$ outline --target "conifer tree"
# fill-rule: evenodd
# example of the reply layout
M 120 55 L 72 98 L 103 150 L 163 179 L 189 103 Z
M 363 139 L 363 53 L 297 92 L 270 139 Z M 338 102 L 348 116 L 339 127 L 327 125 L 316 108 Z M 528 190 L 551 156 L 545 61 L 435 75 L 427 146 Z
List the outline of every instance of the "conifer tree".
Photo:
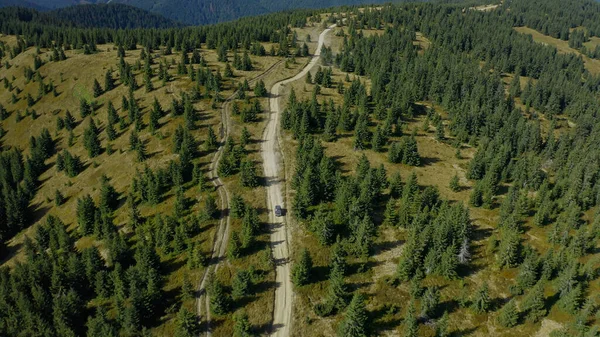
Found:
M 80 99 L 80 115 L 82 119 L 83 119 L 88 116 L 92 113 L 92 108 L 90 104 L 84 99 Z
M 239 270 L 236 274 L 232 282 L 232 299 L 237 300 L 249 295 L 250 294 L 251 280 L 251 276 L 249 272 L 245 270 Z
M 480 314 L 487 313 L 490 309 L 490 304 L 491 306 L 489 295 L 489 289 L 487 283 L 484 283 L 475 293 L 473 298 L 471 307 L 475 313 Z
M 498 246 L 497 260 L 499 267 L 505 267 L 509 268 L 514 267 L 521 261 L 521 256 L 522 246 L 520 234 L 515 230 L 510 228 L 506 228 L 502 230 L 499 248 Z
M 312 259 L 307 249 L 303 249 L 300 255 L 300 259 L 295 263 L 292 269 L 292 280 L 296 287 L 300 287 L 309 283 L 312 266 Z
M 212 275 L 210 279 L 207 289 L 210 299 L 210 309 L 213 314 L 218 315 L 222 315 L 226 314 L 229 310 L 229 299 L 226 293 L 225 294 L 225 289 L 221 282 Z
M 532 322 L 536 322 L 545 316 L 547 312 L 545 307 L 544 286 L 544 281 L 539 281 L 535 286 L 528 291 L 521 303 L 521 309 L 525 314 L 526 319 Z
M 192 285 L 187 275 L 185 275 L 182 282 L 181 295 L 182 299 L 187 300 L 192 299 L 194 296 L 194 290 Z
M 65 201 L 65 199 L 61 192 L 57 189 L 56 191 L 55 189 L 55 195 L 54 199 L 55 203 L 55 206 L 61 206 Z
M 97 128 L 93 118 L 91 118 L 88 127 L 84 132 L 84 146 L 86 149 L 90 158 L 94 158 L 100 154 L 102 149 L 101 148 L 100 141 L 98 137 L 98 128 Z
M 242 132 L 240 138 L 240 145 L 243 147 L 245 147 L 248 143 L 250 141 L 251 135 L 247 128 L 247 127 L 244 126 L 243 130 L 242 128 Z
M 450 335 L 448 331 L 448 327 L 449 321 L 448 313 L 449 312 L 445 311 L 441 318 L 436 322 L 435 337 L 447 337 Z
M 218 215 L 218 209 L 215 198 L 210 194 L 205 198 L 204 210 L 207 216 L 214 218 Z
M 363 295 L 359 293 L 355 293 L 344 315 L 344 317 L 338 329 L 337 334 L 340 337 L 368 337 L 368 318 Z
M 368 130 L 368 118 L 366 114 L 362 114 L 359 118 L 356 126 L 354 144 L 353 142 L 354 149 L 361 150 L 366 149 L 366 144 L 370 138 L 370 133 Z
M 114 140 L 117 138 L 117 134 L 115 128 L 114 130 L 114 125 L 110 118 L 109 120 L 106 127 L 106 131 L 107 139 L 110 141 Z
M 115 188 L 110 184 L 107 176 L 103 175 L 101 178 L 100 201 L 100 208 L 105 211 L 111 211 L 115 210 L 118 205 L 118 199 L 119 195 Z
M 96 98 L 102 95 L 103 91 L 101 86 L 99 82 L 95 79 L 94 78 L 93 87 L 93 96 Z
M 114 80 L 112 77 L 112 70 L 110 69 L 105 73 L 105 77 L 104 92 L 112 91 L 111 90 L 115 88 Z
M 250 337 L 255 336 L 251 332 L 251 327 L 247 313 L 244 311 L 239 311 L 234 317 L 234 328 L 233 337 Z
M 76 211 L 80 231 L 84 235 L 88 235 L 92 233 L 95 219 L 96 208 L 95 204 L 90 195 L 87 195 L 77 200 L 77 213 Z
M 507 303 L 507 304 L 503 306 L 499 313 L 497 320 L 500 325 L 506 328 L 510 328 L 516 326 L 518 323 L 519 315 L 514 298 Z
M 230 215 L 234 218 L 239 219 L 244 218 L 246 206 L 244 201 L 242 197 L 238 194 L 234 194 L 231 199 L 230 206 Z
M 267 94 L 267 92 L 264 81 L 261 79 L 260 79 L 255 86 L 254 91 L 255 96 L 258 97 L 265 97 Z
M 218 143 L 216 135 L 211 125 L 208 129 L 208 134 L 206 142 L 205 141 L 207 151 L 214 151 L 217 147 Z
M 451 179 L 449 185 L 450 190 L 453 192 L 459 192 L 460 190 L 460 185 L 459 178 L 457 174 L 455 174 Z
M 439 287 L 433 286 L 427 288 L 424 293 L 422 299 L 421 304 L 421 308 L 422 316 L 429 318 L 434 318 L 439 315 L 438 310 L 440 300 L 440 296 Z
M 242 186 L 252 188 L 258 186 L 258 178 L 256 174 L 256 170 L 254 162 L 250 160 L 246 159 L 241 162 L 240 167 L 240 181 Z
M 344 275 L 343 266 L 337 264 L 334 264 L 329 277 L 329 286 L 327 296 L 327 302 L 328 306 L 339 311 L 346 307 L 348 294 L 345 283 L 344 279 Z
M 445 128 L 443 123 L 441 119 L 440 118 L 438 122 L 436 125 L 436 140 L 441 141 L 445 139 Z
M 228 258 L 232 259 L 236 259 L 240 257 L 241 255 L 241 244 L 238 233 L 234 231 L 231 235 L 231 236 L 227 253 L 228 253 Z
M 197 316 L 193 313 L 187 310 L 183 305 L 182 307 L 177 315 L 175 331 L 175 337 L 190 337 L 197 336 L 200 330 L 199 322 Z
M 405 315 L 404 322 L 403 337 L 418 337 L 418 322 L 416 317 L 415 312 L 414 302 L 411 301 Z

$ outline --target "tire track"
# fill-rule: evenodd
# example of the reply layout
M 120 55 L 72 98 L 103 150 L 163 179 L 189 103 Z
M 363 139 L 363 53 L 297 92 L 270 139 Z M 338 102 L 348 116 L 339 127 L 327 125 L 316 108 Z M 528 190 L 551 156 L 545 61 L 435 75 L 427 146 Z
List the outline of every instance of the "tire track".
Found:
M 273 318 L 270 335 L 280 337 L 288 337 L 291 331 L 293 291 L 290 276 L 289 245 L 288 232 L 285 223 L 279 221 L 273 211 L 276 205 L 280 205 L 285 209 L 284 197 L 281 191 L 286 181 L 284 169 L 283 172 L 283 179 L 280 179 L 280 163 L 282 156 L 280 151 L 279 126 L 279 120 L 281 112 L 279 104 L 280 89 L 285 85 L 303 77 L 319 62 L 321 51 L 325 37 L 336 25 L 332 25 L 320 34 L 317 48 L 314 55 L 308 64 L 294 77 L 280 81 L 274 84 L 270 91 L 271 95 L 269 100 L 270 112 L 269 119 L 263 135 L 263 140 L 261 150 L 267 194 L 267 208 L 269 212 L 269 222 L 271 246 L 273 257 L 276 264 L 276 283 Z
M 236 91 L 224 101 L 221 111 L 220 142 L 218 149 L 214 154 L 209 166 L 209 177 L 218 193 L 222 212 L 217 231 L 213 240 L 212 250 L 209 265 L 205 270 L 200 280 L 197 288 L 196 305 L 197 314 L 201 318 L 203 311 L 206 318 L 206 336 L 211 336 L 210 315 L 210 300 L 206 290 L 206 283 L 211 272 L 216 273 L 221 263 L 225 259 L 225 255 L 230 232 L 230 226 L 231 220 L 229 214 L 229 193 L 218 174 L 218 166 L 223 155 L 224 145 L 229 135 L 231 124 L 230 113 L 229 115 L 230 108 L 239 91 Z M 263 78 L 274 70 L 274 69 L 284 61 L 282 59 L 257 76 L 248 81 L 251 84 Z

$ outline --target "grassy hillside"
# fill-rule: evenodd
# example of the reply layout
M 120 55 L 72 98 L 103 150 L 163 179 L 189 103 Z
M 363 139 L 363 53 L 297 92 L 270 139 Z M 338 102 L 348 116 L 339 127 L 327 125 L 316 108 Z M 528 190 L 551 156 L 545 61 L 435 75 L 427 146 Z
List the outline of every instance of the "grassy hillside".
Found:
M 281 183 L 285 184 L 284 223 L 290 248 L 293 289 L 293 336 L 511 336 L 597 337 L 600 318 L 600 126 L 597 122 L 600 91 L 597 60 L 585 53 L 598 45 L 600 7 L 585 0 L 567 4 L 582 9 L 563 14 L 558 0 L 515 0 L 498 3 L 416 3 L 340 9 L 332 12 L 300 11 L 250 18 L 213 26 L 125 30 L 75 28 L 24 10 L 0 23 L 0 173 L 0 335 L 189 336 L 211 332 L 214 337 L 271 334 L 277 273 L 273 255 L 269 219 L 261 159 L 270 103 L 269 89 L 282 79 L 294 77 L 311 59 L 319 33 L 332 24 L 336 25 L 326 37 L 319 64 L 307 77 L 281 86 L 280 113 Z M 232 1 L 225 8 L 244 11 Z M 262 0 L 259 11 L 273 4 Z
M 26 156 L 30 154 L 25 143 L 45 129 L 49 130 L 55 149 L 47 159 L 30 207 L 33 225 L 13 238 L 4 252 L 3 266 L 12 267 L 27 261 L 29 239 L 39 237 L 40 230 L 48 229 L 50 219 L 60 219 L 74 240 L 75 255 L 96 247 L 103 261 L 102 269 L 110 271 L 115 268 L 113 235 L 100 233 L 98 218 L 91 233 L 83 232 L 78 206 L 88 194 L 100 208 L 106 183 L 115 189 L 117 203 L 110 215 L 101 222 L 109 221 L 131 250 L 131 256 L 118 261 L 127 269 L 134 254 L 148 238 L 157 245 L 160 270 L 160 301 L 152 304 L 152 315 L 141 319 L 141 324 L 160 336 L 172 336 L 177 326 L 177 314 L 185 309 L 194 313 L 194 291 L 207 266 L 216 262 L 209 259 L 221 214 L 221 209 L 211 210 L 218 197 L 210 179 L 210 165 L 216 145 L 207 143 L 210 128 L 218 138 L 224 122 L 231 123 L 232 140 L 239 144 L 241 135 L 246 131 L 248 138 L 238 159 L 258 162 L 266 98 L 255 96 L 253 79 L 270 69 L 268 76 L 260 78 L 268 85 L 297 71 L 305 59 L 287 63 L 277 56 L 248 56 L 252 66 L 245 70 L 235 69 L 239 53 L 229 52 L 227 58 L 233 74 L 226 73 L 226 63 L 219 61 L 216 50 L 202 48 L 186 54 L 190 64 L 181 69 L 177 64 L 182 60 L 182 52 L 172 55 L 163 48 L 151 51 L 141 48 L 126 51 L 122 60 L 118 56 L 119 48 L 113 44 L 101 44 L 89 55 L 80 50 L 66 50 L 60 59 L 54 59 L 53 49 L 26 48 L 13 58 L 4 53 L 1 75 L 8 85 L 0 90 L 0 102 L 6 115 L 2 115 L 2 149 L 21 148 Z M 215 277 L 229 287 L 238 271 L 251 271 L 253 284 L 246 295 L 231 302 L 231 312 L 243 310 L 248 313 L 250 322 L 259 332 L 268 329 L 272 309 L 273 273 L 269 256 L 268 239 L 259 222 L 251 223 L 257 230 L 253 243 L 243 249 L 240 256 L 221 267 Z M 244 200 L 247 212 L 255 210 L 256 221 L 263 220 L 265 199 L 262 189 L 242 186 L 238 174 L 222 177 L 230 194 Z M 143 202 L 145 192 L 136 192 L 132 181 L 143 182 L 149 174 L 164 180 L 157 202 Z M 111 296 L 92 296 L 86 304 L 93 311 L 105 308 L 111 321 L 120 316 L 119 303 Z M 253 106 L 255 117 L 247 122 L 236 115 L 231 122 L 222 120 L 223 99 L 231 96 L 239 109 L 246 111 Z M 231 336 L 233 314 L 213 314 L 211 325 L 216 336 Z M 192 156 L 187 174 L 180 166 L 183 153 L 175 148 L 175 140 L 184 129 L 191 141 L 186 143 Z M 57 160 L 67 152 L 82 163 L 73 176 L 57 169 Z M 100 154 L 91 157 L 86 146 L 86 133 L 92 122 L 97 126 Z M 15 36 L 1 36 L 0 41 L 7 50 L 18 45 Z M 151 120 L 156 102 L 163 108 L 155 127 Z M 233 218 L 231 231 L 243 232 L 242 218 Z M 245 81 L 252 81 L 243 98 L 234 94 Z M 119 74 L 124 64 L 130 69 L 137 86 L 132 91 L 128 72 Z M 91 116 L 81 115 L 83 101 L 92 107 Z M 115 89 L 105 90 L 105 76 L 113 78 Z M 75 116 L 71 131 L 64 124 L 67 114 Z M 217 95 L 214 91 L 213 76 L 222 76 Z M 29 80 L 22 75 L 33 68 L 37 59 L 35 75 Z M 175 184 L 170 180 L 181 170 L 184 181 Z M 280 45 L 267 43 L 260 46 L 267 51 Z M 185 111 L 175 112 L 172 102 L 178 102 Z M 135 136 L 142 143 L 143 150 L 131 143 Z M 164 71 L 170 78 L 163 81 L 156 76 Z M 116 116 L 109 114 L 110 104 L 115 108 Z M 152 73 L 150 82 L 145 80 L 145 72 Z M 95 89 L 94 81 L 101 83 L 99 93 Z M 115 136 L 109 136 L 109 128 L 114 128 Z M 262 171 L 257 163 L 256 172 Z

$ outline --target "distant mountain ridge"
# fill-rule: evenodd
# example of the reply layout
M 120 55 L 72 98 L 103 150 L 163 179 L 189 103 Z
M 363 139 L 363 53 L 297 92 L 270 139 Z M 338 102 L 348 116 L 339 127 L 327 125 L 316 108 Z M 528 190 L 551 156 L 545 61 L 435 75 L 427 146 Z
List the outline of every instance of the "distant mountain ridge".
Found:
M 0 7 L 5 7 L 4 3 L 14 6 L 14 2 L 20 2 L 19 6 L 30 7 L 38 9 L 56 9 L 81 4 L 120 3 L 140 8 L 158 14 L 175 21 L 193 25 L 209 24 L 233 20 L 241 17 L 257 15 L 286 10 L 301 8 L 322 8 L 345 5 L 353 5 L 390 2 L 387 0 L 309 0 L 287 1 L 265 0 L 111 0 L 29 0 L 25 1 L 15 0 L 0 0 Z
M 7 5 L 0 9 L 0 17 L 13 18 L 19 18 L 20 21 L 33 22 L 63 26 L 69 26 L 85 28 L 101 28 L 124 29 L 147 28 L 170 28 L 184 26 L 182 24 L 166 18 L 158 14 L 154 13 L 135 7 L 119 3 L 101 4 L 90 4 L 71 6 L 52 10 L 48 10 L 34 4 L 27 9 L 22 2 L 19 6 L 14 6 L 11 0 L 0 0 L 0 8 L 3 4 Z
M 33 2 L 21 0 L 0 0 L 0 8 L 5 7 L 20 6 L 18 7 L 32 8 L 38 10 L 47 10 L 47 8 L 39 5 L 39 4 Z

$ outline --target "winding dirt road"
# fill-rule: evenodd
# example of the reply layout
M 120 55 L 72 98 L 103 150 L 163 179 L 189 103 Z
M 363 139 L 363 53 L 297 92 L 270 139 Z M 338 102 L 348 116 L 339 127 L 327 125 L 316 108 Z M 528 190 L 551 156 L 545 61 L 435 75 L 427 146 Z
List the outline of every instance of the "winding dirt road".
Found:
M 210 316 L 210 300 L 205 290 L 208 277 L 212 272 L 216 273 L 220 264 L 225 258 L 226 250 L 230 232 L 230 226 L 231 220 L 229 216 L 229 194 L 226 187 L 218 176 L 218 165 L 222 157 L 224 144 L 229 135 L 231 121 L 230 114 L 231 104 L 237 96 L 237 90 L 225 100 L 221 110 L 221 118 L 222 122 L 220 132 L 220 146 L 214 154 L 209 166 L 209 176 L 219 195 L 222 214 L 217 231 L 213 240 L 212 250 L 209 265 L 205 270 L 199 282 L 196 300 L 196 306 L 197 314 L 200 316 L 204 313 L 206 320 L 206 336 L 211 337 Z M 249 81 L 250 85 L 251 84 L 261 79 L 274 70 L 283 61 L 279 61 L 271 66 L 262 73 Z
M 276 267 L 276 284 L 274 310 L 271 335 L 279 337 L 289 337 L 292 319 L 292 307 L 293 291 L 290 276 L 290 270 L 288 232 L 284 223 L 274 215 L 275 206 L 280 205 L 286 209 L 282 192 L 285 179 L 280 179 L 280 166 L 281 156 L 279 145 L 280 108 L 279 103 L 280 92 L 283 86 L 302 78 L 316 65 L 320 58 L 321 50 L 326 36 L 335 25 L 331 25 L 320 34 L 317 48 L 313 57 L 300 73 L 293 77 L 276 83 L 271 89 L 271 95 L 269 100 L 270 110 L 269 119 L 264 132 L 261 151 L 263 160 L 264 174 L 266 182 L 268 208 L 269 212 L 269 223 L 271 247 Z

